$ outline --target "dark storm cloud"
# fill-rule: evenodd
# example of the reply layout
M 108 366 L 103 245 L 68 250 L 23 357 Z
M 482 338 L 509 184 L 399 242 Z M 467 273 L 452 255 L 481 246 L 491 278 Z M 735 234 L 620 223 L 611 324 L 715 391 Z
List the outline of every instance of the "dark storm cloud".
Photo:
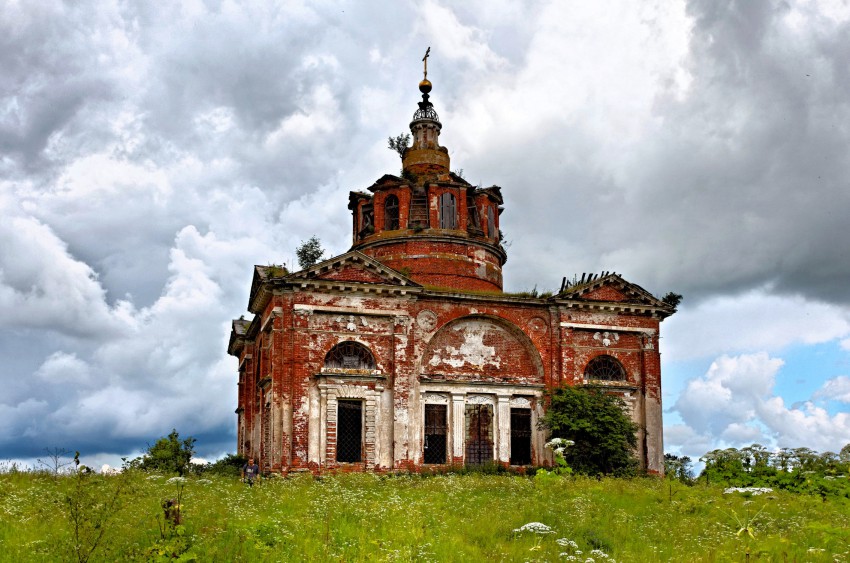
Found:
M 46 165 L 44 151 L 52 134 L 70 127 L 88 105 L 100 103 L 114 94 L 107 76 L 103 76 L 84 37 L 93 35 L 100 22 L 85 10 L 74 6 L 55 3 L 39 3 L 28 7 L 6 4 L 0 23 L 0 92 L 4 106 L 0 112 L 0 152 L 17 160 L 27 170 L 32 171 Z
M 827 16 L 814 3 L 738 2 L 694 2 L 687 5 L 690 28 L 681 56 L 671 44 L 670 22 L 657 13 L 640 14 L 649 24 L 639 41 L 622 41 L 614 34 L 627 18 L 603 24 L 577 6 L 550 11 L 530 45 L 524 66 L 470 73 L 463 93 L 480 83 L 476 96 L 461 98 L 442 135 L 449 139 L 460 125 L 470 133 L 458 147 L 465 155 L 452 161 L 475 182 L 502 184 L 507 204 L 502 224 L 513 245 L 506 278 L 513 288 L 556 287 L 562 276 L 584 271 L 615 270 L 657 292 L 677 290 L 694 303 L 713 296 L 759 288 L 844 305 L 850 300 L 846 287 L 850 266 L 844 218 L 850 215 L 850 143 L 849 22 Z M 573 42 L 563 38 L 567 29 L 579 34 Z
M 648 145 L 639 150 L 633 168 L 642 193 L 634 203 L 639 221 L 619 221 L 618 243 L 634 231 L 639 239 L 631 249 L 608 251 L 628 260 L 628 254 L 647 264 L 669 263 L 674 268 L 640 272 L 642 276 L 695 297 L 768 286 L 775 291 L 847 305 L 850 299 L 846 286 L 850 271 L 845 219 L 850 213 L 850 155 L 845 148 L 850 144 L 850 90 L 847 71 L 850 25 L 817 18 L 817 25 L 795 28 L 788 6 L 769 2 L 711 2 L 689 4 L 694 23 L 688 65 L 692 80 L 684 99 L 660 96 L 655 109 L 662 123 Z

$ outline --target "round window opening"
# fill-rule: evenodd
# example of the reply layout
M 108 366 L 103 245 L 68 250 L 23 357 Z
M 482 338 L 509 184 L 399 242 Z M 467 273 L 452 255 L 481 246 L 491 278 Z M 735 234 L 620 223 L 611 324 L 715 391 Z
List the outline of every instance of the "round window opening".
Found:
M 614 381 L 624 381 L 626 378 L 625 370 L 620 362 L 611 356 L 603 355 L 595 358 L 588 363 L 584 373 L 585 378 L 589 380 Z

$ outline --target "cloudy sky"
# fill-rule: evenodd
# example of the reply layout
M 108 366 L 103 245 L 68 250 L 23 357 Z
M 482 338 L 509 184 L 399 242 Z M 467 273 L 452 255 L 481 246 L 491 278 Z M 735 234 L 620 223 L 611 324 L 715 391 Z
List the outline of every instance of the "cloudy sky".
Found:
M 31 460 L 53 446 L 79 450 L 91 464 L 133 454 L 172 429 L 198 438 L 198 454 L 209 459 L 235 449 L 236 360 L 225 354 L 230 320 L 245 312 L 253 264 L 293 263 L 296 245 L 315 233 L 333 255 L 351 246 L 347 194 L 399 169 L 398 156 L 386 148 L 386 137 L 405 131 L 418 100 L 422 53 L 430 45 L 429 76 L 453 167 L 475 184 L 502 186 L 507 206 L 501 222 L 510 246 L 505 289 L 552 289 L 576 273 L 612 269 L 660 296 L 671 290 L 685 295 L 679 313 L 662 324 L 666 449 L 696 457 L 713 448 L 754 443 L 836 451 L 850 441 L 850 21 L 849 0 L 536 1 L 296 2 L 0 1 L 0 459 Z

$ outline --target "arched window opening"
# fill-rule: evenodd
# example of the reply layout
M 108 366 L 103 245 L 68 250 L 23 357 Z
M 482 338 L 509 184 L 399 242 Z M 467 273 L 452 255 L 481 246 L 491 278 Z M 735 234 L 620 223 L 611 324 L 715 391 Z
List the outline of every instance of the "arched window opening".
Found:
M 361 207 L 360 225 L 359 236 L 364 237 L 374 233 L 373 206 L 372 204 L 366 204 Z
M 475 204 L 474 200 L 471 196 L 467 196 L 467 230 L 472 234 L 480 236 L 484 235 L 481 225 L 478 209 Z
M 492 239 L 496 239 L 497 235 L 495 225 L 495 209 L 493 206 L 487 205 L 488 214 L 488 236 Z
M 456 201 L 454 195 L 450 193 L 445 193 L 440 196 L 440 228 L 445 229 L 457 229 L 457 214 Z
M 601 355 L 590 361 L 585 368 L 584 377 L 589 380 L 606 381 L 626 381 L 626 373 L 621 363 L 613 357 L 606 355 Z
M 327 354 L 324 361 L 324 369 L 376 370 L 375 360 L 369 349 L 363 345 L 359 343 L 351 341 L 345 341 L 334 346 Z
M 389 195 L 385 201 L 385 230 L 395 230 L 399 229 L 399 201 L 397 196 L 393 195 Z

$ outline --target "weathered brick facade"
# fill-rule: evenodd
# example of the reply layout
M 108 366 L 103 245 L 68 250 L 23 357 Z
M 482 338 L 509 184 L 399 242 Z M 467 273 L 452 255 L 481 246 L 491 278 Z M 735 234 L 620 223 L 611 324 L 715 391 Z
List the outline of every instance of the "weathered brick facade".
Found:
M 424 96 L 411 124 L 413 144 L 403 155 L 403 176 L 385 175 L 365 192 L 351 192 L 353 246 L 349 252 L 295 273 L 273 266 L 256 266 L 248 308 L 253 320 L 234 320 L 228 351 L 239 359 L 238 413 L 238 452 L 258 458 L 265 471 L 343 469 L 416 469 L 426 465 L 496 462 L 517 465 L 545 464 L 552 461 L 537 422 L 543 413 L 545 389 L 561 385 L 601 384 L 624 398 L 634 420 L 640 424 L 639 455 L 647 470 L 661 472 L 663 467 L 659 325 L 674 309 L 615 274 L 592 275 L 550 297 L 523 297 L 502 292 L 502 267 L 508 257 L 500 243 L 499 220 L 503 202 L 500 187 L 476 188 L 449 171 L 449 153 L 437 143 L 441 124 L 428 99 L 430 82 L 420 84 Z

